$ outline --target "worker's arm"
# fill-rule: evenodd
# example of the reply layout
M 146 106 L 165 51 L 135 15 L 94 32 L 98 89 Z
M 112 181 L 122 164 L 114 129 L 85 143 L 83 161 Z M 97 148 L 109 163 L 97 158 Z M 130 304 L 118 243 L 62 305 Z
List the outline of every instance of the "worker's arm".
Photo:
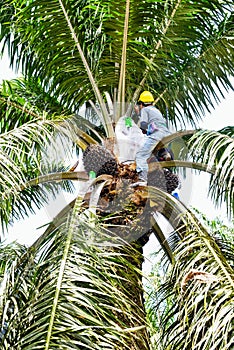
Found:
M 145 108 L 143 108 L 142 110 L 141 108 L 140 119 L 140 127 L 145 134 L 146 132 L 147 131 L 149 122 L 148 121 L 148 114 Z

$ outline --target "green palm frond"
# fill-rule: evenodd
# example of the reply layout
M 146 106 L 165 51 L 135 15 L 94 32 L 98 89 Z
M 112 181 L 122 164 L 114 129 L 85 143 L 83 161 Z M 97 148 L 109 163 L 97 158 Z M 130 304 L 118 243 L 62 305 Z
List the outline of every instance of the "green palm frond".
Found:
M 34 79 L 27 81 L 23 79 L 18 79 L 11 81 L 4 81 L 1 87 L 0 99 L 1 115 L 0 157 L 1 169 L 0 183 L 2 198 L 1 215 L 2 228 L 3 232 L 10 221 L 17 220 L 30 212 L 34 212 L 36 207 L 39 208 L 48 201 L 50 195 L 55 196 L 61 189 L 71 191 L 72 184 L 67 181 L 62 181 L 62 177 L 59 177 L 60 182 L 52 185 L 47 184 L 42 187 L 27 188 L 27 182 L 41 175 L 55 172 L 66 171 L 68 166 L 68 160 L 72 155 L 78 146 L 84 149 L 90 144 L 97 142 L 91 135 L 93 135 L 100 140 L 102 139 L 94 129 L 94 126 L 83 118 L 76 115 L 70 116 L 69 110 L 65 110 L 59 102 L 54 98 L 49 99 L 48 94 L 42 88 L 40 83 Z M 64 111 L 65 115 L 55 115 L 54 111 L 60 112 Z
M 155 348 L 164 349 L 210 349 L 230 349 L 233 344 L 233 317 L 234 275 L 233 270 L 229 263 L 234 257 L 226 259 L 226 253 L 227 249 L 233 252 L 233 242 L 226 243 L 226 250 L 221 247 L 216 243 L 216 239 L 208 234 L 206 230 L 194 219 L 190 218 L 187 227 L 187 233 L 183 240 L 176 245 L 176 250 L 174 251 L 175 263 L 169 271 L 166 280 L 155 294 L 155 304 L 159 301 L 158 305 L 151 309 L 151 313 L 155 313 L 158 309 L 160 316 L 159 327 L 161 330 L 161 336 Z
M 197 209 L 193 208 L 193 211 L 198 219 L 207 230 L 212 237 L 214 238 L 222 252 L 225 257 L 232 268 L 234 268 L 234 257 L 233 253 L 234 253 L 233 249 L 231 248 L 234 242 L 234 229 L 232 223 L 228 224 L 226 224 L 219 218 L 218 217 L 213 220 L 209 219 L 202 213 Z
M 42 119 L 34 122 L 30 122 L 1 135 L 0 141 L 1 149 L 1 167 L 3 170 L 1 176 L 1 187 L 7 186 L 7 177 L 9 177 L 8 186 L 11 186 L 17 190 L 17 186 L 26 182 L 26 174 L 28 172 L 23 169 L 23 163 L 27 168 L 27 163 L 31 162 L 35 168 L 40 169 L 40 164 L 39 147 L 35 146 L 41 146 L 46 139 L 50 136 L 50 130 L 48 129 L 55 125 L 51 121 Z
M 89 143 L 94 143 L 91 137 L 91 132 L 97 138 L 102 139 L 101 137 L 95 129 L 96 126 L 90 121 L 73 112 L 72 108 L 69 109 L 62 105 L 61 101 L 60 101 L 46 91 L 38 79 L 32 77 L 27 79 L 20 78 L 9 81 L 6 80 L 2 83 L 0 91 L 0 104 L 1 108 L 0 112 L 1 120 L 0 128 L 1 133 L 7 132 L 16 127 L 39 118 L 44 114 L 46 114 L 46 118 L 51 120 L 58 119 L 59 115 L 61 120 L 65 119 L 65 125 L 72 117 L 73 128 L 76 128 L 75 132 L 79 138 Z
M 221 133 L 214 131 L 203 130 L 195 134 L 191 139 L 190 144 L 192 156 L 196 162 L 199 160 L 206 164 L 208 168 L 212 169 L 214 166 L 215 171 L 210 181 L 210 189 L 212 197 L 219 206 L 224 201 L 226 202 L 227 210 L 229 215 L 233 214 L 234 209 L 233 204 L 234 174 L 233 170 L 234 166 L 234 141 L 233 137 L 225 134 L 224 131 L 230 133 L 230 128 L 228 128 Z
M 50 147 L 56 149 L 56 138 L 51 137 L 54 132 L 61 135 L 70 132 L 71 139 L 73 132 L 70 125 L 59 118 L 53 120 L 47 119 L 45 114 L 34 121 L 30 121 L 1 134 L 0 139 L 0 163 L 1 167 L 0 184 L 0 188 L 2 200 L 1 207 L 1 216 L 3 228 L 8 224 L 12 215 L 11 211 L 13 210 L 13 217 L 17 217 L 28 211 L 25 209 L 28 205 L 31 211 L 34 204 L 39 205 L 49 198 L 43 190 L 36 194 L 34 190 L 26 190 L 24 194 L 20 192 L 31 178 L 37 177 L 40 173 L 45 171 L 43 168 L 43 157 L 45 158 L 43 147 L 50 142 Z M 22 200 L 22 207 L 20 211 L 18 205 Z M 68 155 L 71 150 L 68 149 L 64 151 Z M 56 193 L 56 189 L 51 189 L 52 193 Z M 43 194 L 41 201 L 38 198 Z M 63 188 L 68 188 L 67 183 Z M 8 118 L 10 119 L 10 114 Z
M 219 130 L 220 133 L 231 137 L 234 137 L 234 127 L 232 126 L 228 126 L 226 127 L 222 128 L 224 129 Z
M 221 97 L 223 89 L 232 89 L 230 78 L 233 74 L 233 8 L 231 0 L 224 4 L 217 0 L 210 2 L 203 0 L 189 2 L 184 0 L 161 1 L 157 2 L 151 0 L 146 2 L 120 0 L 116 2 L 98 0 L 90 2 L 80 1 L 50 1 L 49 6 L 44 0 L 17 3 L 5 0 L 0 15 L 2 26 L 1 38 L 5 39 L 7 44 L 11 44 L 11 56 L 13 61 L 18 57 L 23 65 L 24 72 L 39 77 L 50 93 L 59 96 L 63 104 L 77 109 L 87 101 L 92 100 L 99 102 L 107 134 L 112 134 L 109 117 L 102 99 L 107 91 L 118 108 L 119 103 L 132 102 L 137 99 L 141 88 L 148 88 L 155 94 L 157 103 L 164 115 L 168 108 L 170 121 L 183 124 L 187 118 L 193 123 Z M 12 41 L 8 35 L 11 25 L 13 29 Z
M 182 64 L 183 68 L 178 67 L 178 71 L 172 79 L 170 87 L 164 90 L 164 100 L 169 100 L 169 108 L 171 115 L 182 113 L 184 118 L 191 122 L 195 121 L 194 115 L 200 118 L 205 111 L 209 111 L 220 101 L 220 97 L 224 97 L 224 91 L 232 88 L 232 84 L 229 79 L 227 72 L 233 75 L 233 67 L 230 66 L 233 59 L 233 50 L 228 48 L 233 39 L 233 15 L 223 10 L 223 19 L 220 18 L 218 6 L 214 11 L 220 20 L 219 25 L 213 22 L 213 19 L 206 16 L 209 9 L 205 9 L 204 18 L 198 11 L 194 16 L 200 23 L 201 27 L 194 27 L 194 34 L 200 37 L 198 40 L 204 40 L 201 46 L 193 41 L 188 44 L 186 39 L 186 44 L 191 48 L 192 54 L 188 54 Z M 228 52 L 227 60 L 223 61 L 223 55 Z M 216 6 L 216 4 L 212 2 L 210 11 Z M 173 101 L 177 99 L 178 103 L 173 105 Z M 182 62 L 178 60 L 178 65 Z M 171 100 L 173 106 L 170 106 Z M 169 97 L 172 93 L 173 97 Z
M 6 276 L 7 272 L 10 270 L 13 263 L 26 252 L 26 247 L 15 242 L 12 243 L 7 245 L 5 243 L 1 243 L 0 246 L 0 254 L 1 258 L 0 261 L 1 261 L 0 266 L 0 284 L 4 283 L 3 281 L 3 277 Z
M 74 26 L 71 21 L 69 17 L 68 10 L 66 9 L 62 0 L 59 0 L 59 4 L 63 12 L 70 31 L 72 38 L 73 39 L 85 69 L 90 82 L 97 101 L 98 101 L 100 108 L 102 112 L 103 122 L 104 127 L 105 127 L 107 135 L 109 135 L 109 137 L 114 137 L 114 132 L 112 124 L 105 104 L 103 98 L 97 85 L 91 70 L 85 56 L 80 43 L 77 35 L 76 35 Z
M 2 83 L 1 88 L 1 97 L 8 100 L 8 110 L 11 106 L 9 102 L 13 102 L 18 105 L 24 106 L 24 108 L 29 110 L 33 108 L 35 112 L 35 110 L 42 111 L 42 110 L 52 115 L 56 113 L 58 115 L 72 115 L 72 109 L 65 108 L 59 101 L 45 90 L 40 82 L 40 80 L 33 77 L 27 79 L 23 78 L 14 79 L 9 81 L 5 79 Z M 12 119 L 13 126 L 17 125 L 16 110 L 15 108 L 15 115 Z M 28 122 L 31 115 L 24 115 L 24 117 Z M 5 110 L 7 106 L 2 105 Z M 23 118 L 23 115 L 20 116 Z
M 34 252 L 33 247 L 29 250 L 34 257 L 34 263 L 28 261 L 29 254 L 24 256 L 18 264 L 17 271 L 12 271 L 10 281 L 5 287 L 4 313 L 2 317 L 2 323 L 4 327 L 1 337 L 2 345 L 13 347 L 50 349 L 52 347 L 94 349 L 113 348 L 124 349 L 133 344 L 140 349 L 148 349 L 144 339 L 146 326 L 140 300 L 142 291 L 140 267 L 142 261 L 139 252 L 120 239 L 101 227 L 95 226 L 89 226 L 79 214 L 79 200 L 73 210 L 73 214 L 68 217 L 67 221 L 44 238 Z M 138 280 L 138 289 L 133 288 Z M 10 300 L 15 300 L 12 305 Z M 16 274 L 20 270 L 20 275 Z

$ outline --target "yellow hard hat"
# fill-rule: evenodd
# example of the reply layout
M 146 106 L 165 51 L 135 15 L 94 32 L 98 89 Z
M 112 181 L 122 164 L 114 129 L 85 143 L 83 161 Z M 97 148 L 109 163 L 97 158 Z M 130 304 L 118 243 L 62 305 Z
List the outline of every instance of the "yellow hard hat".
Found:
M 154 98 L 152 94 L 153 93 L 151 93 L 148 91 L 143 91 L 140 96 L 138 101 L 141 102 L 146 103 L 150 103 L 154 102 Z

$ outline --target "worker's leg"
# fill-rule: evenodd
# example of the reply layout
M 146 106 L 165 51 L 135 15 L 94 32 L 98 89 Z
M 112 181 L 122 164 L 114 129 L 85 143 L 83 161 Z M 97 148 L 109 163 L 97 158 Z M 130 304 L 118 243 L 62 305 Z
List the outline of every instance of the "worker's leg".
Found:
M 139 174 L 139 178 L 147 182 L 148 166 L 147 160 L 150 156 L 157 142 L 158 141 L 150 137 L 146 137 L 145 141 L 143 145 L 140 149 L 136 154 L 136 169 Z
M 159 141 L 164 137 L 170 135 L 170 131 L 165 131 L 157 130 L 153 135 L 153 137 L 147 136 L 143 145 L 140 149 L 136 154 L 136 169 L 139 174 L 139 178 L 142 180 L 147 182 L 148 169 L 148 165 L 147 160 L 151 155 L 151 154 L 157 143 Z

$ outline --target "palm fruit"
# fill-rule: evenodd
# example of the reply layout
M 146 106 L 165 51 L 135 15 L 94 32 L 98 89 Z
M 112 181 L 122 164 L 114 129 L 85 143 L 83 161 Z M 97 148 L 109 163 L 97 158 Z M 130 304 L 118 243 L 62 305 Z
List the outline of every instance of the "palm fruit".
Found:
M 162 190 L 163 191 L 167 192 L 167 188 L 166 183 L 164 172 L 162 168 L 159 168 L 149 173 L 148 174 L 148 184 L 149 186 L 153 186 L 158 188 Z
M 171 193 L 178 187 L 179 183 L 179 178 L 178 176 L 167 169 L 157 169 L 148 174 L 148 185 L 150 186 L 154 186 L 168 193 Z
M 166 182 L 167 192 L 170 193 L 171 193 L 179 186 L 180 182 L 178 175 L 173 173 L 169 170 L 168 169 L 164 169 L 164 173 Z
M 115 158 L 110 151 L 105 148 L 101 146 L 96 144 L 92 144 L 86 148 L 83 154 L 83 161 L 84 167 L 87 173 L 90 173 L 90 171 L 94 171 L 97 177 L 98 176 L 104 174 L 112 175 L 112 176 L 116 175 L 117 171 L 117 162 Z

